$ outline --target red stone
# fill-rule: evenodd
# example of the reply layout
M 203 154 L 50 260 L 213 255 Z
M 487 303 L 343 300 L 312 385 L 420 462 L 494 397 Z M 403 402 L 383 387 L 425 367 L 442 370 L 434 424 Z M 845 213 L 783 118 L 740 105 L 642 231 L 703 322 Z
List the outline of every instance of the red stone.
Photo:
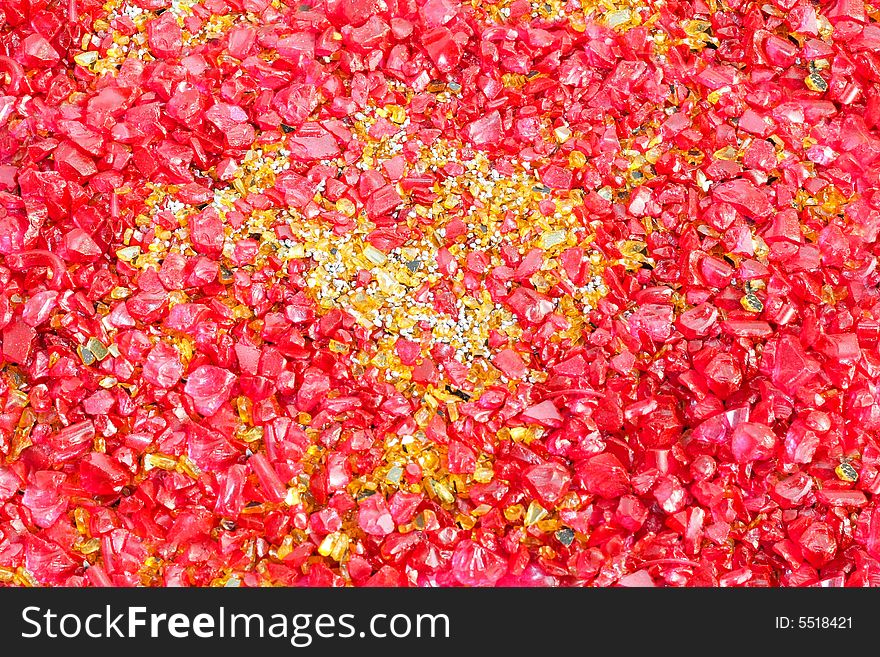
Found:
M 770 427 L 759 423 L 745 422 L 733 427 L 731 435 L 731 450 L 736 461 L 740 463 L 745 463 L 757 460 L 767 459 L 772 455 L 777 439 Z
M 92 452 L 82 459 L 79 463 L 80 484 L 88 493 L 99 496 L 118 495 L 130 479 L 130 473 L 117 461 L 106 454 L 98 452 Z
M 230 371 L 215 366 L 205 365 L 188 374 L 184 391 L 191 399 L 195 410 L 205 416 L 213 416 L 229 398 L 236 378 Z
M 575 471 L 584 488 L 589 492 L 604 498 L 613 499 L 625 494 L 630 490 L 629 478 L 623 465 L 613 454 L 603 453 L 576 464 Z
M 507 573 L 507 563 L 501 556 L 470 540 L 464 540 L 457 544 L 453 553 L 451 563 L 453 575 L 458 583 L 465 586 L 493 586 Z
M 173 12 L 166 12 L 157 19 L 149 22 L 147 28 L 148 43 L 153 54 L 160 58 L 169 58 L 178 56 L 182 51 L 182 32 L 177 23 L 176 17 Z
M 438 27 L 422 35 L 422 43 L 426 51 L 440 72 L 449 72 L 458 64 L 461 57 L 461 50 L 452 33 L 448 28 L 442 27 Z
M 167 389 L 173 387 L 180 379 L 184 372 L 184 367 L 180 360 L 180 356 L 176 348 L 164 342 L 160 342 L 151 349 L 143 366 L 143 379 L 159 388 Z
M 557 462 L 550 462 L 533 466 L 526 470 L 523 476 L 535 495 L 543 502 L 551 505 L 556 503 L 568 490 L 571 477 L 567 468 Z
M 387 504 L 384 498 L 378 494 L 374 494 L 361 501 L 358 507 L 358 524 L 365 533 L 375 536 L 384 536 L 389 534 L 394 531 L 395 525 Z

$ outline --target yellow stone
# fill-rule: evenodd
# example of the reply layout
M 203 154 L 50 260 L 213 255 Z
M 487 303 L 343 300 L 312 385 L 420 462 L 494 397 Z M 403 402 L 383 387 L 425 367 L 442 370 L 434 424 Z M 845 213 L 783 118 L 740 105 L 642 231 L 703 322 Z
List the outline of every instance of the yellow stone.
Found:
M 385 263 L 388 257 L 380 250 L 375 247 L 371 244 L 367 244 L 364 248 L 363 255 L 372 263 L 376 265 L 381 265 Z
M 511 439 L 517 442 L 522 442 L 529 443 L 534 439 L 535 435 L 533 430 L 527 427 L 512 427 L 510 430 Z
M 175 470 L 190 477 L 197 480 L 201 473 L 201 472 L 197 465 L 186 455 L 179 456 L 179 460 Z
M 82 554 L 91 554 L 96 552 L 100 549 L 101 543 L 99 538 L 92 538 L 75 544 L 75 549 Z
M 532 501 L 527 509 L 524 520 L 524 525 L 528 527 L 537 523 L 548 515 L 548 511 L 536 501 Z
M 406 119 L 406 112 L 404 108 L 399 106 L 389 106 L 389 117 L 392 122 L 398 124 L 403 124 Z
M 348 353 L 349 349 L 348 345 L 335 340 L 330 339 L 328 347 L 329 346 L 330 351 L 337 353 Z
M 293 537 L 289 535 L 284 537 L 281 544 L 276 551 L 276 555 L 279 560 L 283 560 L 293 552 L 294 546 Z M 328 556 L 327 554 L 322 556 Z
M 556 138 L 557 142 L 562 143 L 566 142 L 572 135 L 572 131 L 566 126 L 560 126 L 554 129 L 554 135 Z
M 80 534 L 89 535 L 88 524 L 90 514 L 87 510 L 81 507 L 77 507 L 74 511 L 74 519 L 77 530 Z
M 436 495 L 443 503 L 450 504 L 454 502 L 455 498 L 452 492 L 444 483 L 434 480 L 429 479 L 428 482 Z
M 126 262 L 131 262 L 140 255 L 141 251 L 139 246 L 129 246 L 117 250 L 116 254 L 119 259 Z
M 549 249 L 555 246 L 565 243 L 567 235 L 566 230 L 555 230 L 557 231 L 546 232 L 542 234 L 539 240 L 539 246 L 543 249 Z
M 844 461 L 835 468 L 835 472 L 839 479 L 846 482 L 854 482 L 858 480 L 858 473 L 849 462 Z
M 582 152 L 578 150 L 573 150 L 569 155 L 569 166 L 572 168 L 578 168 L 583 167 L 586 163 L 586 155 Z
M 341 532 L 334 532 L 326 536 L 318 547 L 318 553 L 322 556 L 329 557 L 338 562 L 342 561 L 347 553 L 350 540 L 347 535 Z
M 757 296 L 750 292 L 740 299 L 740 304 L 747 312 L 756 313 L 760 313 L 763 309 L 763 304 Z
M 492 468 L 486 467 L 478 467 L 475 471 L 473 475 L 474 480 L 479 483 L 488 483 L 492 480 L 494 476 L 494 472 Z
M 353 217 L 356 211 L 356 207 L 352 201 L 348 199 L 343 197 L 336 201 L 335 206 L 336 210 L 348 217 Z
M 93 64 L 97 61 L 99 57 L 99 53 L 96 51 L 89 51 L 78 54 L 74 57 L 74 61 L 80 66 L 87 67 Z
M 519 504 L 508 506 L 508 507 L 504 509 L 503 514 L 505 518 L 508 522 L 515 522 L 519 520 L 524 515 L 524 510 L 523 506 Z
M 152 453 L 144 456 L 144 470 L 149 471 L 155 468 L 166 470 L 175 470 L 177 465 L 177 461 L 175 458 L 157 453 Z
M 811 90 L 817 92 L 824 92 L 828 90 L 828 85 L 824 78 L 817 72 L 813 71 L 805 79 L 806 86 Z

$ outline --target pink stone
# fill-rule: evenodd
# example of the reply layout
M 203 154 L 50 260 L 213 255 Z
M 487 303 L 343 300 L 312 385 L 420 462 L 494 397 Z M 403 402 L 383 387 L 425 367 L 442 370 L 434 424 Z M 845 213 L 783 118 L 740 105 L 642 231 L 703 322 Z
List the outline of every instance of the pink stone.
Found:
M 753 140 L 746 149 L 743 158 L 743 162 L 746 167 L 766 171 L 770 170 L 776 167 L 777 163 L 777 159 L 775 150 L 772 144 L 766 140 L 758 139 L 760 140 Z
M 671 335 L 673 324 L 673 309 L 671 305 L 661 304 L 646 304 L 637 308 L 627 319 L 632 334 L 636 338 L 642 331 L 649 336 L 651 340 L 662 343 Z
M 856 333 L 844 333 L 846 334 L 825 335 L 822 346 L 822 351 L 832 362 L 847 363 L 857 363 L 861 357 L 861 350 Z
M 571 477 L 568 469 L 558 462 L 549 462 L 530 467 L 524 473 L 523 477 L 538 498 L 543 502 L 551 505 L 556 503 L 568 490 Z
M 191 218 L 189 224 L 190 238 L 196 251 L 208 255 L 219 255 L 222 249 L 225 238 L 221 219 L 216 209 L 210 207 Z
M 69 425 L 48 438 L 48 442 L 53 460 L 58 463 L 65 462 L 82 455 L 88 451 L 96 436 L 95 425 L 91 420 L 86 420 Z
M 14 321 L 3 329 L 2 338 L 2 348 L 3 358 L 10 362 L 21 364 L 26 364 L 30 357 L 36 337 L 36 333 L 32 327 L 22 321 Z
M 205 416 L 213 416 L 229 398 L 236 378 L 230 371 L 215 366 L 203 365 L 188 375 L 184 391 L 192 400 L 193 406 L 197 412 Z
M 99 171 L 94 160 L 69 141 L 65 141 L 58 145 L 53 154 L 53 158 L 56 165 L 56 170 L 65 176 L 65 178 L 77 180 L 93 176 Z M 95 255 L 96 247 L 87 247 L 90 256 L 100 255 L 100 248 Z M 74 240 L 80 240 L 81 232 L 75 235 Z
M 539 424 L 546 426 L 559 426 L 563 419 L 555 405 L 552 401 L 546 400 L 528 408 L 520 415 L 521 419 L 525 422 Z
M 153 54 L 160 58 L 169 58 L 179 56 L 182 50 L 182 32 L 172 11 L 167 11 L 158 18 L 148 23 L 147 28 L 148 43 Z
M 419 505 L 424 499 L 422 494 L 414 493 L 410 493 L 399 490 L 392 495 L 389 505 L 390 512 L 396 525 L 405 524 L 411 521 L 415 514 Z
M 654 498 L 666 514 L 673 514 L 682 510 L 685 506 L 687 499 L 687 492 L 677 477 L 668 475 L 659 479 L 653 490 Z
M 634 532 L 640 529 L 649 516 L 649 510 L 635 495 L 623 495 L 620 499 L 617 509 L 614 515 L 615 522 L 625 529 Z
M 316 407 L 330 387 L 330 381 L 328 377 L 319 370 L 315 368 L 310 368 L 304 373 L 301 385 L 297 393 L 297 405 L 299 409 L 305 412 L 309 412 Z
M 255 375 L 258 373 L 259 362 L 261 355 L 261 351 L 255 347 L 244 343 L 237 343 L 235 346 L 235 351 L 241 373 L 245 373 Z
M 771 456 L 776 445 L 777 439 L 771 428 L 763 424 L 750 422 L 742 422 L 733 427 L 731 438 L 731 450 L 735 459 L 739 463 L 745 463 L 753 461 L 766 459 Z
M 800 537 L 799 543 L 808 562 L 816 568 L 820 568 L 833 558 L 837 551 L 837 544 L 834 537 L 834 532 L 828 524 L 820 521 L 811 523 Z
M 29 510 L 32 515 L 35 524 L 44 528 L 52 526 L 59 517 L 66 511 L 68 504 L 66 497 L 62 493 L 60 488 L 66 477 L 63 473 L 52 471 L 36 471 L 29 477 L 22 500 L 23 506 Z
M 62 242 L 66 255 L 75 262 L 93 262 L 101 257 L 102 252 L 101 247 L 97 245 L 90 234 L 80 228 L 74 228 L 66 233 Z
M 771 133 L 773 125 L 771 121 L 767 120 L 752 109 L 747 109 L 740 117 L 737 126 L 740 129 L 760 137 L 766 137 Z
M 328 12 L 340 21 L 340 24 L 346 23 L 354 26 L 358 26 L 362 24 L 374 13 L 378 11 L 377 0 L 327 0 Z
M 109 390 L 99 389 L 83 400 L 83 410 L 88 414 L 93 416 L 106 415 L 113 407 L 115 403 L 115 397 Z
M 419 343 L 402 338 L 398 338 L 395 344 L 395 350 L 404 365 L 412 365 L 415 363 L 421 352 L 421 347 Z
M 79 467 L 80 485 L 90 494 L 99 496 L 118 495 L 129 482 L 130 474 L 116 459 L 104 453 L 98 452 L 92 452 L 79 461 Z
M 813 479 L 803 472 L 799 472 L 780 480 L 774 487 L 775 494 L 781 498 L 789 505 L 797 505 L 813 489 Z
M 765 241 L 769 244 L 780 241 L 787 241 L 796 244 L 800 244 L 802 240 L 802 234 L 800 228 L 800 221 L 796 212 L 790 209 L 782 211 L 775 215 L 769 228 L 763 235 Z
M 288 137 L 288 149 L 290 150 L 292 159 L 305 162 L 336 157 L 340 153 L 339 146 L 335 138 L 329 132 L 321 131 L 321 133 L 315 136 L 297 135 L 292 137 Z
M 225 469 L 240 458 L 241 454 L 227 439 L 213 430 L 190 422 L 187 426 L 187 454 L 200 469 L 206 471 L 215 471 Z
M 510 379 L 522 379 L 528 374 L 528 370 L 522 358 L 517 352 L 509 348 L 502 350 L 492 357 L 492 363 L 497 367 Z
M 464 129 L 464 133 L 467 139 L 477 146 L 495 145 L 501 140 L 502 134 L 501 118 L 499 111 L 494 111 L 466 125 Z
M 709 335 L 710 329 L 717 322 L 718 314 L 717 309 L 709 303 L 703 303 L 686 311 L 679 316 L 676 321 L 676 326 L 685 338 L 691 340 Z
M 825 504 L 829 506 L 852 507 L 861 507 L 866 506 L 868 502 L 867 498 L 863 492 L 856 490 L 834 489 L 824 488 L 816 491 L 816 498 L 821 504 Z
M 446 24 L 456 16 L 459 10 L 459 5 L 451 0 L 427 0 L 420 8 L 420 12 L 427 27 L 432 28 Z
M 438 27 L 422 34 L 422 43 L 426 51 L 440 72 L 445 73 L 454 69 L 460 60 L 461 56 L 461 49 L 455 40 L 451 31 L 445 27 Z
M 802 422 L 796 421 L 788 429 L 784 442 L 786 456 L 791 462 L 804 464 L 812 462 L 815 453 L 820 443 L 820 438 L 818 434 Z
M 169 312 L 163 323 L 165 327 L 182 333 L 194 334 L 198 324 L 209 311 L 208 307 L 202 304 L 194 303 L 180 303 L 173 306 Z
M 57 307 L 58 292 L 54 290 L 47 290 L 34 294 L 24 305 L 21 316 L 23 321 L 28 325 L 32 327 L 36 327 L 48 320 L 52 313 Z
M 703 278 L 708 285 L 719 288 L 724 287 L 729 284 L 735 270 L 731 265 L 721 259 L 710 256 L 704 256 L 700 262 L 700 272 Z
M 301 58 L 310 58 L 314 57 L 315 49 L 315 36 L 307 32 L 297 32 L 278 39 L 275 48 L 281 57 L 294 60 Z
M 649 588 L 656 586 L 649 572 L 644 569 L 642 569 L 622 577 L 618 581 L 618 585 L 622 587 Z
M 221 102 L 217 102 L 208 109 L 205 113 L 205 118 L 216 126 L 220 131 L 225 132 L 248 120 L 248 115 L 244 110 L 237 106 Z
M 253 47 L 256 40 L 256 31 L 248 26 L 237 26 L 228 31 L 227 42 L 227 48 L 230 55 L 239 59 L 244 59 L 250 52 Z
M 174 386 L 184 374 L 184 367 L 180 360 L 179 351 L 173 346 L 161 340 L 151 349 L 143 366 L 143 379 L 149 383 L 159 388 L 168 389 Z
M 791 30 L 805 35 L 818 36 L 818 19 L 815 8 L 809 3 L 805 3 L 792 8 L 788 13 L 786 19 Z
M 765 191 L 760 189 L 751 182 L 743 178 L 717 184 L 712 191 L 714 198 L 718 201 L 730 204 L 744 214 L 763 218 L 771 214 L 772 207 Z
M 402 200 L 394 186 L 390 185 L 386 185 L 375 191 L 366 202 L 365 208 L 369 216 L 373 218 L 389 214 L 393 210 L 401 204 Z
M 380 493 L 375 493 L 361 501 L 358 508 L 358 524 L 364 532 L 370 535 L 377 536 L 384 536 L 389 534 L 395 530 L 395 524 L 385 499 Z
M 633 418 L 638 426 L 638 435 L 641 442 L 646 448 L 661 449 L 670 447 L 680 440 L 682 432 L 682 422 L 680 417 L 676 400 L 668 395 L 659 395 L 655 397 L 629 406 L 626 411 L 627 420 L 631 417 L 640 404 L 643 408 L 643 412 Z
M 705 368 L 704 373 L 713 392 L 723 399 L 728 396 L 739 388 L 743 379 L 742 370 L 734 357 L 727 353 L 716 354 Z
M 29 35 L 23 39 L 20 46 L 23 54 L 23 64 L 29 67 L 33 67 L 46 68 L 52 66 L 60 60 L 60 55 L 44 37 L 35 33 Z
M 494 586 L 507 572 L 507 561 L 496 553 L 471 540 L 462 540 L 454 548 L 451 564 L 454 577 L 462 585 L 475 587 Z
M 474 473 L 476 466 L 476 456 L 471 448 L 460 441 L 452 440 L 449 445 L 447 455 L 448 470 L 453 473 Z
M 578 477 L 587 491 L 604 498 L 613 499 L 625 494 L 630 490 L 629 477 L 623 465 L 613 454 L 603 453 L 576 464 L 576 471 Z
M 0 502 L 4 502 L 21 489 L 22 482 L 19 476 L 11 469 L 4 466 L 0 466 Z
M 236 518 L 245 504 L 242 494 L 246 478 L 246 466 L 237 463 L 224 472 L 219 472 L 217 476 L 220 487 L 214 508 L 215 513 L 231 518 Z
M 759 338 L 766 337 L 772 334 L 773 330 L 769 323 L 761 320 L 739 319 L 729 319 L 721 323 L 722 332 L 738 337 L 749 338 Z
M 807 355 L 798 338 L 793 335 L 783 335 L 764 350 L 760 365 L 761 370 L 770 374 L 773 383 L 783 390 L 793 393 L 815 377 L 820 370 L 820 365 L 817 360 Z
M 263 453 L 255 453 L 248 459 L 248 463 L 259 481 L 261 489 L 268 500 L 272 502 L 279 502 L 285 499 L 287 492 L 287 488 L 272 465 Z

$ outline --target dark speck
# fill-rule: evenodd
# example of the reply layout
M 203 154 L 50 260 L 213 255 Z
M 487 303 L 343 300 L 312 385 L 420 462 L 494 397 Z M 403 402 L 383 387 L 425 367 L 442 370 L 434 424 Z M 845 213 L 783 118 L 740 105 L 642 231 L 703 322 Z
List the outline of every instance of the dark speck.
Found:
M 466 393 L 462 391 L 453 388 L 448 385 L 445 386 L 447 392 L 451 394 L 456 396 L 465 401 L 469 401 L 471 397 Z
M 566 547 L 570 546 L 573 542 L 575 537 L 575 532 L 571 528 L 565 527 L 555 533 L 556 538 Z

